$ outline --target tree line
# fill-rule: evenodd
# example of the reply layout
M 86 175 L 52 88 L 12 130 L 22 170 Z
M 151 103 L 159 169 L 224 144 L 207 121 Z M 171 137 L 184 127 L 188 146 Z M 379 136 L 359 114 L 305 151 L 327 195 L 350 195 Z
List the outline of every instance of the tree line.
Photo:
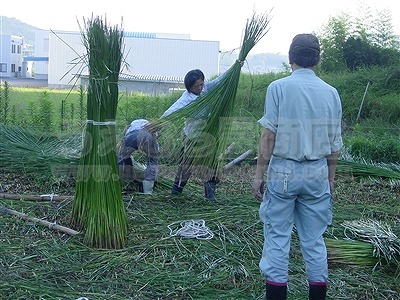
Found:
M 376 66 L 385 67 L 400 63 L 400 45 L 399 38 L 394 32 L 391 13 L 388 9 L 373 12 L 369 6 L 360 6 L 358 17 L 355 17 L 347 13 L 342 13 L 336 16 L 330 18 L 317 35 L 320 41 L 322 50 L 322 55 L 320 69 L 326 72 L 334 72 L 348 70 L 352 71 L 354 70 Z

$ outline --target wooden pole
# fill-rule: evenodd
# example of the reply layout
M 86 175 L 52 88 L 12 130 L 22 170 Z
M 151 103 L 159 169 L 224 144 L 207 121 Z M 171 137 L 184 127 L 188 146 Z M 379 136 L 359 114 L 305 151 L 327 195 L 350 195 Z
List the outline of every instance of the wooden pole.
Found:
M 356 120 L 358 122 L 360 117 L 361 111 L 366 97 L 367 91 L 369 87 L 370 83 L 370 82 L 369 80 L 365 89 L 364 95 L 363 96 L 362 101 L 359 108 L 358 114 Z
M 252 150 L 248 149 L 250 150 L 248 150 L 230 162 L 224 166 L 223 170 L 228 170 L 230 169 L 235 165 L 239 163 L 249 156 L 252 152 Z
M 34 222 L 47 227 L 51 229 L 57 230 L 70 235 L 76 235 L 80 233 L 80 232 L 74 230 L 63 226 L 40 219 L 36 218 L 37 217 L 32 217 L 23 213 L 13 210 L 5 208 L 0 208 L 0 212 L 8 214 L 17 216 L 25 220 Z
M 73 200 L 73 196 L 60 196 L 51 194 L 49 195 L 30 195 L 16 194 L 4 193 L 0 193 L 0 198 L 3 199 L 19 200 L 23 200 L 42 201 L 61 201 L 69 199 Z

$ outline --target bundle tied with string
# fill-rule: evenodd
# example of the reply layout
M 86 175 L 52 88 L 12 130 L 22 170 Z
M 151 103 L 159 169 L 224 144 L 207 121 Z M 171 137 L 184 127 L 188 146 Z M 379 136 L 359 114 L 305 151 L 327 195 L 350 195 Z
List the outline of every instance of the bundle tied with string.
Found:
M 76 227 L 85 231 L 85 243 L 91 246 L 99 248 L 122 248 L 125 243 L 127 231 L 127 217 L 123 206 L 121 184 L 119 178 L 117 164 L 115 122 L 118 98 L 118 81 L 122 58 L 122 32 L 117 26 L 109 28 L 101 18 L 97 17 L 85 22 L 86 30 L 82 32 L 83 42 L 87 50 L 87 54 L 89 74 L 89 84 L 87 96 L 87 120 L 83 137 L 83 147 L 78 165 L 77 182 L 71 218 L 71 223 Z
M 213 170 L 217 170 L 217 174 L 222 168 L 221 157 L 226 149 L 231 128 L 234 109 L 237 104 L 236 99 L 236 94 L 240 76 L 241 68 L 249 52 L 256 44 L 268 31 L 267 29 L 270 19 L 267 13 L 258 15 L 254 12 L 252 18 L 247 20 L 241 48 L 238 58 L 219 82 L 206 93 L 200 96 L 192 103 L 170 114 L 151 123 L 146 127 L 150 130 L 157 130 L 162 128 L 164 138 L 169 136 L 172 141 L 177 134 L 176 129 L 181 129 L 188 120 L 193 121 L 197 124 L 196 129 L 193 134 L 194 138 L 187 139 L 185 145 L 185 156 L 177 158 L 185 165 L 200 166 L 202 174 L 209 177 L 208 171 Z

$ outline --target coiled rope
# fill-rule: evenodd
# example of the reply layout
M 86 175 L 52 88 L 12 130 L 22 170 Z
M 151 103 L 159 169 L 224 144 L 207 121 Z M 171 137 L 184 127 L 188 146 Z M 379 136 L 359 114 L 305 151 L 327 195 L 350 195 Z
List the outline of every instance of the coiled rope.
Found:
M 205 221 L 200 219 L 201 220 L 187 220 L 179 221 L 172 223 L 167 226 L 170 231 L 170 236 L 179 236 L 185 238 L 195 238 L 201 240 L 208 240 L 213 238 L 214 236 L 213 232 L 205 225 Z M 175 228 L 177 224 L 181 224 L 179 228 Z

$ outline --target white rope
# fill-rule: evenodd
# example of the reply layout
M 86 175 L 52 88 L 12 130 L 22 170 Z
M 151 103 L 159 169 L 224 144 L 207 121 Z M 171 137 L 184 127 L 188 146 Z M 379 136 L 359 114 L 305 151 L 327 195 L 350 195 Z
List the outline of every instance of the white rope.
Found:
M 52 193 L 50 194 L 46 194 L 40 195 L 41 198 L 48 197 L 50 197 L 50 200 L 52 203 L 54 196 L 59 196 L 56 194 Z
M 90 120 L 86 120 L 86 124 L 92 124 L 98 126 L 99 126 L 116 125 L 116 121 L 98 121 Z
M 91 124 L 95 126 L 107 126 L 111 125 L 115 126 L 116 125 L 116 121 L 102 121 L 86 120 L 86 121 L 83 127 L 81 138 L 82 150 L 84 147 L 84 139 L 86 131 L 87 124 Z
M 170 231 L 170 236 L 178 236 L 186 238 L 194 238 L 202 240 L 208 240 L 213 238 L 214 236 L 213 232 L 206 226 L 204 220 L 186 220 L 182 221 L 178 221 L 171 224 L 167 226 Z M 181 228 L 173 228 L 175 224 L 180 224 Z

